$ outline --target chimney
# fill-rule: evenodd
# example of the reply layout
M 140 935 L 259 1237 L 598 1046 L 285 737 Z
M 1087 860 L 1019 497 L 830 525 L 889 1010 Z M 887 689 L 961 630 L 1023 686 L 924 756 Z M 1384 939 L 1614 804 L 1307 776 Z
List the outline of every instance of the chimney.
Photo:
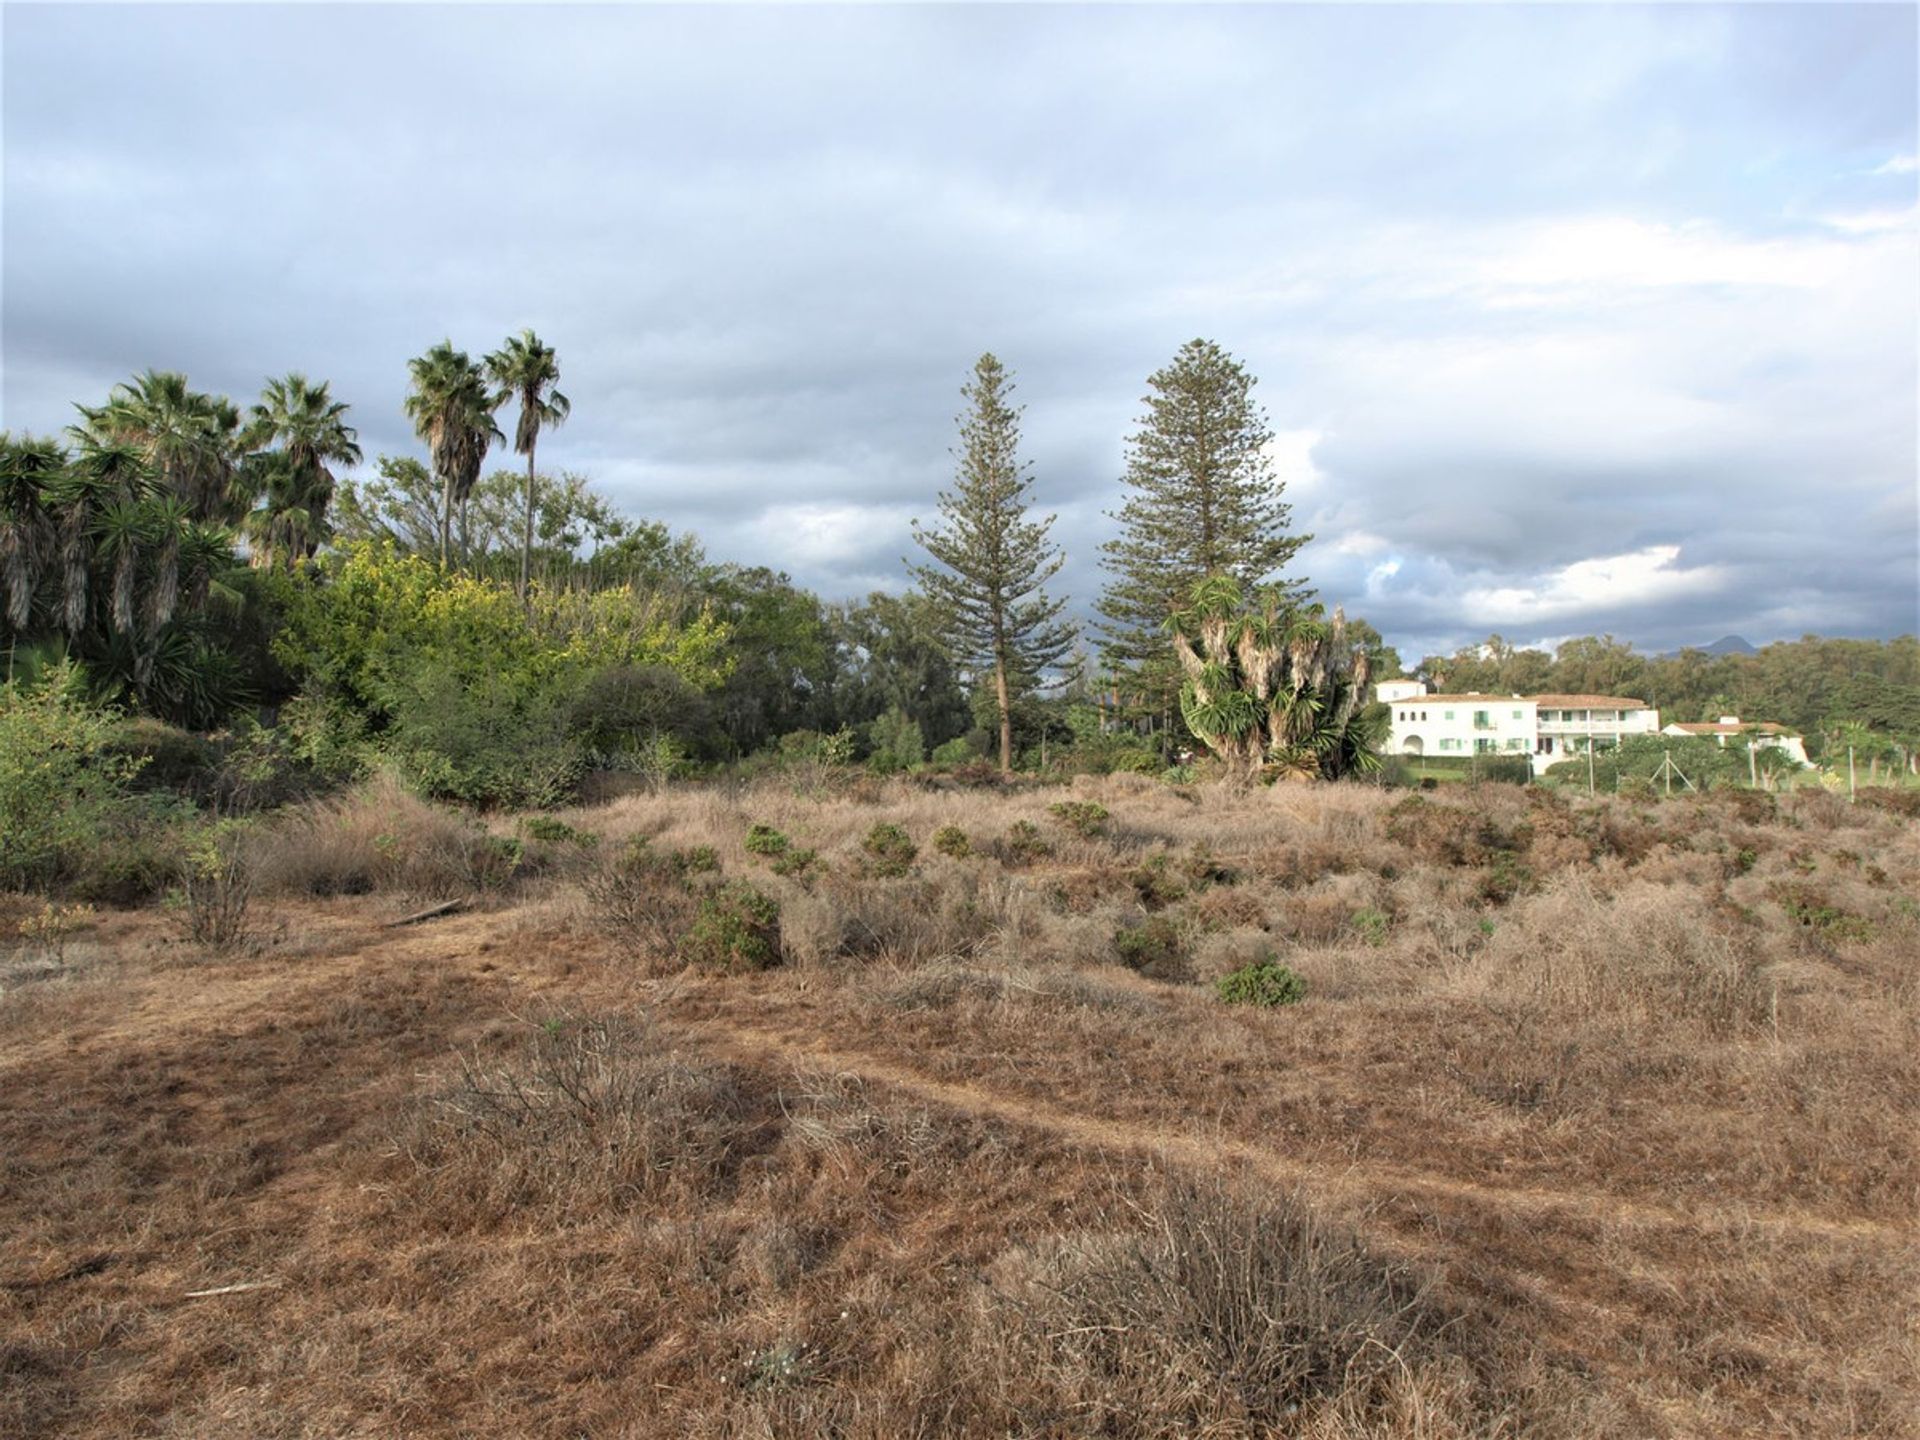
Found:
M 1721 725 L 1731 725 L 1736 726 L 1742 723 L 1737 715 L 1723 715 L 1718 718 Z

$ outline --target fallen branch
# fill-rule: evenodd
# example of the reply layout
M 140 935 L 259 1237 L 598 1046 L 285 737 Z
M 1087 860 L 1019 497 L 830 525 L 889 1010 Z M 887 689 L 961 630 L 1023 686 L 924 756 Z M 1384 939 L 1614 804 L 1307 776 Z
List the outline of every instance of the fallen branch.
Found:
M 249 1282 L 243 1282 L 185 1293 L 185 1298 L 201 1298 L 225 1295 L 276 1287 L 282 1282 L 278 1277 L 265 1280 Z
M 470 903 L 466 898 L 455 898 L 405 917 L 387 922 L 382 928 L 398 928 L 436 918 L 464 909 Z

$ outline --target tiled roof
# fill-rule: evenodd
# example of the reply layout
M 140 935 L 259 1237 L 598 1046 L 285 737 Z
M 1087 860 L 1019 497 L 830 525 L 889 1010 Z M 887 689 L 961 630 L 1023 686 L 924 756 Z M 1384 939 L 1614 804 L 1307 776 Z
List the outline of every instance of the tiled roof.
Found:
M 1797 733 L 1780 724 L 1769 722 L 1742 722 L 1733 724 L 1713 723 L 1687 723 L 1681 722 L 1669 727 L 1693 735 L 1737 734 L 1752 731 L 1773 735 L 1796 735 Z
M 1635 698 L 1585 694 L 1540 694 L 1526 697 L 1539 705 L 1551 708 L 1619 709 L 1649 709 L 1645 701 Z

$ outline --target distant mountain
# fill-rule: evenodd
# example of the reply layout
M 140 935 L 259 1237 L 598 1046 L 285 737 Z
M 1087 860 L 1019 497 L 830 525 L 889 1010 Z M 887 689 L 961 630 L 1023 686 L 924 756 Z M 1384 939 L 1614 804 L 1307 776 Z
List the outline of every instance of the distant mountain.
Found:
M 1748 655 L 1757 653 L 1757 648 L 1741 636 L 1727 635 L 1705 646 L 1682 647 L 1700 650 L 1704 654 L 1715 656 L 1733 654 Z M 1671 658 L 1681 652 L 1676 651 L 1668 653 L 1660 658 Z

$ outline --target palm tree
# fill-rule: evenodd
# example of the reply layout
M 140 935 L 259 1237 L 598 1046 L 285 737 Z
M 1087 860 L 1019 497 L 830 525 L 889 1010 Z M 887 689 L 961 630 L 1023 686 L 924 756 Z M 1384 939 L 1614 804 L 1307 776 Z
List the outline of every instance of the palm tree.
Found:
M 496 407 L 516 397 L 520 407 L 513 448 L 528 460 L 519 592 L 524 600 L 529 586 L 536 488 L 535 453 L 540 430 L 560 425 L 570 414 L 570 401 L 555 388 L 560 375 L 555 351 L 527 328 L 485 359 L 487 374 L 498 388 L 493 401 Z
M 32 617 L 34 599 L 44 574 L 52 568 L 55 548 L 55 511 L 57 486 L 66 469 L 67 456 L 54 441 L 24 437 L 18 440 L 0 433 L 0 599 L 0 615 L 15 639 L 28 628 Z
M 466 502 L 479 478 L 488 447 L 502 436 L 492 419 L 493 401 L 483 370 L 466 354 L 444 341 L 408 363 L 412 385 L 405 408 L 420 438 L 428 444 L 434 473 L 441 485 L 440 549 L 442 565 L 449 563 L 451 514 L 457 504 L 462 513 L 464 538 Z
M 355 430 L 344 422 L 348 405 L 332 400 L 328 383 L 313 385 L 300 373 L 266 381 L 261 401 L 253 407 L 245 439 L 256 448 L 278 444 L 281 449 L 250 469 L 263 494 L 263 503 L 247 520 L 256 564 L 270 566 L 283 554 L 289 564 L 312 555 L 328 534 L 327 512 L 336 486 L 330 465 L 357 465 L 362 457 Z
M 235 496 L 233 484 L 240 447 L 239 412 L 228 399 L 193 391 L 183 374 L 150 370 L 115 387 L 104 405 L 96 408 L 76 406 L 84 420 L 74 433 L 94 442 L 129 446 L 142 456 L 162 486 L 180 498 L 197 522 L 235 519 L 245 497 Z

